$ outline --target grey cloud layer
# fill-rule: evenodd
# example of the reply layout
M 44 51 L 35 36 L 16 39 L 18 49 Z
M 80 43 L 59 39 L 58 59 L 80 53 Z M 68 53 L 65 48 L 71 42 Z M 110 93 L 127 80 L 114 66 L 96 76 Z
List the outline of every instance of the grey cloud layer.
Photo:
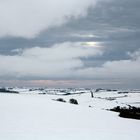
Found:
M 49 48 L 39 48 L 39 47 L 28 49 L 23 50 L 23 52 L 18 55 L 10 56 L 0 56 L 0 67 L 1 65 L 0 72 L 0 76 L 1 78 L 5 77 L 6 79 L 10 78 L 10 79 L 14 77 L 17 79 L 29 79 L 27 80 L 34 79 L 34 80 L 41 79 L 53 79 L 57 80 L 70 79 L 89 79 L 93 80 L 98 79 L 104 80 L 102 79 L 118 79 L 122 80 L 125 79 L 129 80 L 134 79 L 140 79 L 140 49 L 133 53 L 129 52 L 128 54 L 131 58 L 132 59 L 128 60 L 108 61 L 103 64 L 102 67 L 85 67 L 83 61 L 81 61 L 81 58 L 87 58 L 91 56 L 100 56 L 104 53 L 102 47 L 100 48 L 94 48 L 85 46 L 81 46 L 81 44 L 77 43 L 62 43 L 64 44 L 59 44 L 51 47 Z
M 85 58 L 91 56 L 101 55 L 102 51 L 99 49 L 82 46 L 78 43 L 65 43 L 61 44 L 55 45 L 49 48 L 41 48 L 37 47 L 23 50 L 23 52 L 17 55 L 11 56 L 0 55 L 0 67 L 1 65 L 0 72 L 0 77 L 3 78 L 13 78 L 13 77 L 22 79 L 26 78 L 27 79 L 37 79 L 41 78 L 46 79 L 67 79 L 75 77 L 77 73 L 75 72 L 79 69 L 83 69 L 84 67 L 83 63 L 80 58 Z M 83 78 L 83 77 L 84 76 L 80 77 Z
M 45 6 L 41 9 L 37 7 L 37 0 L 35 2 L 33 6 L 29 6 L 34 2 L 32 0 L 28 0 L 29 7 L 27 9 L 27 13 L 25 11 L 25 15 L 32 10 L 33 10 L 34 16 L 27 23 L 23 25 L 22 20 L 27 21 L 31 16 L 30 14 L 24 17 L 23 15 L 20 17 L 20 11 L 18 16 L 13 14 L 10 19 L 8 19 L 8 13 L 11 9 L 7 12 L 5 9 L 5 16 L 2 16 L 3 12 L 0 12 L 0 16 L 2 20 L 0 24 L 0 36 L 5 36 L 5 37 L 0 38 L 0 45 L 1 63 L 0 72 L 5 71 L 6 74 L 1 75 L 1 79 L 11 79 L 17 76 L 16 79 L 42 79 L 40 78 L 49 79 L 99 79 L 109 81 L 112 79 L 119 79 L 120 81 L 125 81 L 128 85 L 139 86 L 137 81 L 140 81 L 139 73 L 140 69 L 140 55 L 139 51 L 140 37 L 140 0 L 101 0 L 95 1 L 91 0 L 73 1 L 65 1 L 58 2 L 57 7 L 53 7 L 52 1 L 50 1 L 50 11 L 52 12 L 45 11 Z M 90 42 L 88 41 L 97 42 L 102 46 L 102 50 L 93 48 L 89 49 L 92 52 L 85 52 L 85 55 L 81 44 L 79 46 L 77 42 Z M 48 55 L 48 49 L 51 53 L 55 45 L 58 53 L 56 56 L 56 61 L 52 63 L 46 55 Z M 57 61 L 60 51 L 62 54 L 63 60 L 65 59 L 64 55 L 68 50 L 70 58 L 66 60 L 63 64 L 59 61 Z M 38 52 L 44 52 L 46 53 L 36 54 L 36 57 L 31 55 L 31 50 L 37 50 L 36 46 L 40 46 Z M 12 63 L 16 64 L 15 68 L 6 71 L 8 69 L 8 65 L 12 66 Z M 71 54 L 78 49 L 79 52 L 73 59 Z M 41 0 L 38 6 L 41 7 L 45 3 Z M 5 20 L 11 20 L 11 27 L 8 22 L 5 24 Z M 21 58 L 23 62 L 24 69 L 20 63 Z M 10 0 L 5 1 L 0 1 L 0 3 L 6 3 Z M 14 0 L 18 8 L 18 0 Z M 94 49 L 101 53 L 94 53 Z M 19 3 L 19 11 L 22 6 Z M 24 55 L 25 52 L 29 52 L 28 55 Z M 37 63 L 39 67 L 32 65 Z M 11 37 L 6 37 L 5 35 L 11 35 Z M 48 16 L 48 20 L 43 18 Z M 55 71 L 57 66 L 59 71 Z M 76 48 L 72 48 L 74 44 Z M 41 54 L 43 58 L 39 58 Z M 42 17 L 40 19 L 36 16 Z M 19 16 L 20 18 L 14 19 Z M 24 11 L 24 7 L 21 11 Z M 60 11 L 55 9 L 61 9 Z M 66 42 L 72 42 L 70 43 L 64 43 Z M 32 70 L 36 68 L 36 71 Z

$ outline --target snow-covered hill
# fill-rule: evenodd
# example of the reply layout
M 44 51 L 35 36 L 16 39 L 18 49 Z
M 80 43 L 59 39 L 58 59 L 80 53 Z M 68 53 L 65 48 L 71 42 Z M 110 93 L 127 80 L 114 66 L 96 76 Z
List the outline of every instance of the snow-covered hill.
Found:
M 130 94 L 126 96 L 115 93 L 108 93 L 103 92 L 99 93 L 94 93 L 94 98 L 90 98 L 90 93 L 70 95 L 68 96 L 55 95 L 51 95 L 45 94 L 46 95 L 30 94 L 0 94 L 0 140 L 139 140 L 140 136 L 139 129 L 140 131 L 140 120 L 127 119 L 118 117 L 118 113 L 113 112 L 105 110 L 104 109 L 113 107 L 119 104 L 126 103 L 134 103 L 137 99 L 136 103 L 140 99 L 140 95 L 135 93 L 136 94 Z M 70 97 L 78 100 L 79 105 L 75 105 L 68 103 Z M 67 101 L 66 103 L 55 101 L 51 99 L 62 98 Z M 115 98 L 115 100 L 108 100 L 108 97 Z

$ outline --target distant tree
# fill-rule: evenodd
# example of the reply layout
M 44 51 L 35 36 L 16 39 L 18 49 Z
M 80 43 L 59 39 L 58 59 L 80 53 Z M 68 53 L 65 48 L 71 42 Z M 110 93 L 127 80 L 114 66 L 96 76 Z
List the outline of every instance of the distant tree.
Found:
M 92 98 L 94 97 L 93 92 L 94 91 L 90 91 L 91 95 L 91 99 Z

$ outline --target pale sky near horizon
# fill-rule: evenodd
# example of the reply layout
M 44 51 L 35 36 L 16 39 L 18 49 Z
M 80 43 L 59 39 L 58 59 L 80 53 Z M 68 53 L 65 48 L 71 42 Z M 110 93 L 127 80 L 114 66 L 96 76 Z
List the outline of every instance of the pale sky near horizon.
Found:
M 0 0 L 0 86 L 33 86 L 68 87 L 97 87 L 130 88 L 140 88 L 140 11 L 140 0 L 60 0 Z

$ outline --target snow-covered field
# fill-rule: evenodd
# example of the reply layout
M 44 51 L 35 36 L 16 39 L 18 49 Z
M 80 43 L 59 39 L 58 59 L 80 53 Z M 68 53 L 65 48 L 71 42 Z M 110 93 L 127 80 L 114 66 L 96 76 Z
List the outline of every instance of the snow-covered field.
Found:
M 140 93 L 129 93 L 119 94 L 116 92 L 108 92 L 106 91 L 94 93 L 94 98 L 91 98 L 90 91 L 84 91 L 84 94 L 62 95 L 62 92 L 54 91 L 52 92 L 60 95 L 42 94 L 36 94 L 41 92 L 37 90 L 33 91 L 30 91 L 26 89 L 18 89 L 20 94 L 0 93 L 0 140 L 140 140 L 140 120 L 128 119 L 124 118 L 120 118 L 116 112 L 107 111 L 106 109 L 109 109 L 119 105 L 122 106 L 132 105 L 140 107 Z M 72 98 L 77 99 L 79 105 L 74 105 L 69 103 L 69 99 Z M 54 100 L 59 98 L 63 98 L 66 102 L 66 103 L 56 101 Z

